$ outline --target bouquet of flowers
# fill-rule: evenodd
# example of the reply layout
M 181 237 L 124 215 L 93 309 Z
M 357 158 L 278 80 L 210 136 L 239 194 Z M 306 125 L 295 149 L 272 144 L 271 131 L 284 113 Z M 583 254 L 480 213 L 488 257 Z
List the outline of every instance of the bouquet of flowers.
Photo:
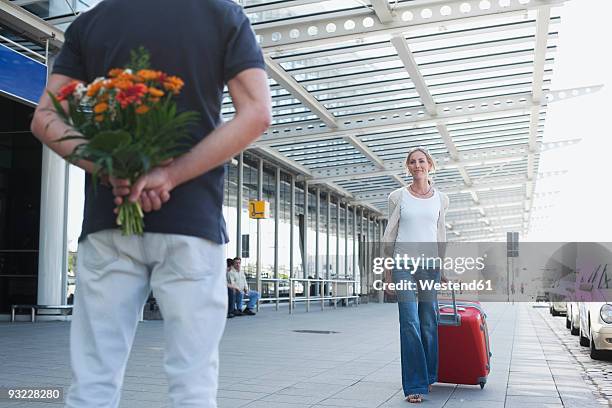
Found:
M 179 78 L 150 68 L 149 55 L 143 47 L 131 53 L 131 62 L 127 67 L 110 70 L 107 77 L 98 78 L 88 85 L 73 82 L 62 88 L 57 95 L 49 93 L 58 115 L 77 133 L 67 135 L 58 140 L 83 139 L 84 143 L 78 145 L 68 157 L 68 161 L 88 160 L 94 163 L 93 183 L 95 188 L 100 175 L 130 180 L 132 184 L 151 169 L 187 151 L 189 147 L 185 140 L 188 135 L 188 128 L 196 122 L 199 116 L 196 112 L 178 112 L 173 96 L 179 94 L 184 82 Z M 124 200 L 118 209 L 117 224 L 121 226 L 123 235 L 144 234 L 143 212 L 138 202 L 134 203 Z

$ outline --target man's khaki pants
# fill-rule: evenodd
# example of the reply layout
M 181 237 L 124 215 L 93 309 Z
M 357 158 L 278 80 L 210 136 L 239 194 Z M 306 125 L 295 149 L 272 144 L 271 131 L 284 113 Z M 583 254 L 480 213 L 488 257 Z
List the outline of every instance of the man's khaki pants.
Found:
M 73 379 L 67 398 L 67 408 L 117 408 L 126 366 L 141 312 L 151 288 L 160 307 L 164 319 L 165 349 L 164 366 L 168 377 L 171 406 L 177 408 L 216 407 L 216 394 L 218 379 L 218 346 L 225 326 L 227 299 L 223 246 L 201 238 L 180 235 L 147 233 L 142 236 L 122 236 L 119 230 L 106 230 L 88 235 L 79 245 L 77 261 L 77 280 L 70 338 Z

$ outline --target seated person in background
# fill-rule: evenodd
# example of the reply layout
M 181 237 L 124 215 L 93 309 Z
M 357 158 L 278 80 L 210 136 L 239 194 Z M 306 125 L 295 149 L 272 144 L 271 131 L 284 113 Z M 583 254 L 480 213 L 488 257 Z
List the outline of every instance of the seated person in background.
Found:
M 238 287 L 231 284 L 230 280 L 229 273 L 233 265 L 233 260 L 230 258 L 226 258 L 226 275 L 227 283 L 228 303 L 228 307 L 227 318 L 232 318 L 237 315 L 235 307 L 236 297 L 235 293 L 237 289 L 239 291 Z
M 237 288 L 234 293 L 235 297 L 236 310 L 233 314 L 241 315 L 239 314 L 255 315 L 254 309 L 260 296 L 260 294 L 256 291 L 249 289 L 246 277 L 244 273 L 241 269 L 241 257 L 237 257 L 233 259 L 233 264 L 228 273 L 228 281 L 232 286 L 233 288 Z M 248 296 L 249 300 L 246 309 L 242 312 L 242 303 L 244 295 Z

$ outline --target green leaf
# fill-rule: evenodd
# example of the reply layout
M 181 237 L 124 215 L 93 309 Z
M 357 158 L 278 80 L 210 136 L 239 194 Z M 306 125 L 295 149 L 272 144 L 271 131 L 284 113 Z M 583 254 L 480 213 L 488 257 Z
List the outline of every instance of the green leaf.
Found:
M 148 69 L 150 66 L 150 55 L 146 48 L 141 46 L 136 49 L 131 51 L 130 56 L 131 54 L 131 60 L 127 67 L 131 69 L 135 72 L 142 69 Z
M 99 133 L 92 138 L 89 143 L 89 148 L 99 150 L 109 154 L 120 147 L 129 144 L 131 140 L 131 135 L 127 131 L 121 130 L 117 130 L 115 131 L 103 131 Z
M 48 95 L 49 95 L 55 110 L 58 114 L 65 122 L 69 123 L 69 119 L 68 115 L 64 109 L 61 105 L 59 101 L 53 93 L 48 91 Z

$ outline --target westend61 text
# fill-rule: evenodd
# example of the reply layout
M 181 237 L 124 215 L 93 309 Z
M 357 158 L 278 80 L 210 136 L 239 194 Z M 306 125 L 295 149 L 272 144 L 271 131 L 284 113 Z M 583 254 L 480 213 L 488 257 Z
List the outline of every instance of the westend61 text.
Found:
M 417 282 L 409 280 L 401 280 L 398 282 L 384 282 L 381 280 L 375 280 L 373 284 L 374 290 L 391 290 L 402 291 L 409 290 L 413 291 L 418 290 L 426 290 L 447 291 L 451 290 L 460 291 L 493 291 L 492 285 L 490 280 L 476 280 L 469 282 L 437 282 L 434 280 L 420 280 Z

